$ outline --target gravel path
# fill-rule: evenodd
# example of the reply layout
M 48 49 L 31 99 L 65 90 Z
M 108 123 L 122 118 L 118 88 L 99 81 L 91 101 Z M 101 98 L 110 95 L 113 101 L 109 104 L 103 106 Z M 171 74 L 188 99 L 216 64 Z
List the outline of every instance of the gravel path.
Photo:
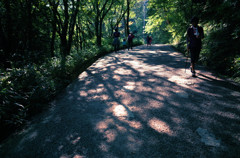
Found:
M 216 77 L 203 67 L 198 66 L 197 78 L 192 78 L 189 68 L 185 73 L 185 58 L 168 45 L 154 45 L 150 47 L 140 46 L 130 51 L 120 51 L 101 58 L 80 75 L 76 81 L 69 85 L 65 92 L 56 98 L 50 109 L 34 119 L 30 125 L 20 133 L 10 138 L 0 146 L 0 158 L 6 158 L 116 158 L 198 158 L 239 157 L 240 153 L 240 86 L 234 83 Z

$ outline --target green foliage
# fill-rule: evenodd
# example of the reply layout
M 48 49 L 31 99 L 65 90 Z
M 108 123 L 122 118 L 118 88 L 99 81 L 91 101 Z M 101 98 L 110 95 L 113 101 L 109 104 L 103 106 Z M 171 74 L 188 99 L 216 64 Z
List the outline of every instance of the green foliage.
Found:
M 144 43 L 144 39 L 140 38 L 135 38 L 133 41 L 133 45 L 136 46 L 145 44 Z
M 97 58 L 113 51 L 112 42 L 112 31 L 117 25 L 121 34 L 121 38 L 125 38 L 126 31 L 126 11 L 134 7 L 133 11 L 130 11 L 130 19 L 131 23 L 130 28 L 131 32 L 135 31 L 134 45 L 142 44 L 142 35 L 143 29 L 141 13 L 142 9 L 142 1 L 138 1 L 135 7 L 135 1 L 131 1 L 130 6 L 128 8 L 125 0 L 89 1 L 84 0 L 60 1 L 49 0 L 45 1 L 35 0 L 37 1 L 8 1 L 0 2 L 0 69 L 1 73 L 0 82 L 0 126 L 4 133 L 1 137 L 8 134 L 12 130 L 21 126 L 27 118 L 43 110 L 54 96 L 61 91 L 79 75 L 83 71 L 94 62 Z
M 233 51 L 232 43 L 226 42 L 227 41 L 231 40 L 231 38 L 228 33 L 227 30 L 219 30 L 215 32 L 212 32 L 207 38 L 208 44 L 206 45 L 205 46 L 208 51 L 204 54 L 206 56 L 207 64 L 207 65 L 211 67 L 211 68 L 223 73 L 227 73 L 227 72 L 231 66 L 233 57 L 234 49 Z
M 240 2 L 236 0 L 232 0 L 226 1 L 222 0 L 218 1 L 206 1 L 206 3 L 192 3 L 192 1 L 186 0 L 165 0 L 161 1 L 149 1 L 148 10 L 148 19 L 146 29 L 146 33 L 154 35 L 153 39 L 161 43 L 167 43 L 169 42 L 177 45 L 177 46 L 182 52 L 186 52 L 186 31 L 190 24 L 190 19 L 194 16 L 198 16 L 200 19 L 200 25 L 203 26 L 205 33 L 205 37 L 202 52 L 200 55 L 200 62 L 206 65 L 212 69 L 217 71 L 223 74 L 235 77 L 239 77 L 239 69 L 238 60 L 240 53 L 240 36 L 240 9 L 239 11 Z
M 64 72 L 61 68 L 61 60 L 55 57 L 49 60 L 40 66 L 36 65 L 29 65 L 23 68 L 15 68 L 3 73 L 5 77 L 2 77 L 0 81 L 0 121 L 0 125 L 2 129 L 6 129 L 6 131 L 20 127 L 24 122 L 26 118 L 42 111 L 47 103 L 59 92 L 70 83 L 77 74 L 79 74 L 79 70 L 84 63 L 84 59 L 86 61 L 93 57 L 96 52 L 98 52 L 91 50 L 95 53 L 89 53 L 90 51 L 88 51 L 82 54 L 75 52 L 68 56 L 67 55 L 66 68 Z
M 61 91 L 69 84 L 83 71 L 101 56 L 111 52 L 113 49 L 112 45 L 107 44 L 100 48 L 94 47 L 84 50 L 80 52 L 74 51 L 66 57 L 65 69 L 63 71 L 61 63 L 61 59 L 56 57 L 50 58 L 44 63 L 42 65 L 30 64 L 22 68 L 14 68 L 2 73 L 2 77 L 0 79 L 0 125 L 3 130 L 3 135 L 0 135 L 0 139 L 10 133 L 10 131 L 22 126 L 25 122 L 26 118 L 36 114 L 42 111 L 47 105 L 50 100 L 57 94 Z M 136 39 L 134 45 L 142 44 L 141 41 Z M 110 42 L 107 39 L 106 43 Z
M 234 62 L 233 67 L 230 68 L 234 71 L 234 76 L 233 74 L 234 79 L 236 82 L 240 82 L 240 56 L 236 56 L 234 59 Z

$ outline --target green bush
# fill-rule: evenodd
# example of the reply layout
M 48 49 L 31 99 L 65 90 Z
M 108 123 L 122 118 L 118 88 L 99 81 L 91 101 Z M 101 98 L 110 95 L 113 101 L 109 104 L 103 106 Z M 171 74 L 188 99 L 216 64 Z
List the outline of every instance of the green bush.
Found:
M 34 65 L 29 65 L 23 68 L 15 68 L 3 73 L 5 77 L 1 78 L 0 87 L 1 91 L 0 92 L 0 125 L 3 130 L 3 135 L 1 135 L 1 138 L 5 136 L 12 131 L 22 126 L 25 122 L 26 118 L 42 111 L 53 96 L 71 81 L 66 82 L 66 73 L 62 72 L 59 60 L 60 59 L 54 58 L 52 60 L 47 62 L 40 66 Z
M 238 55 L 239 51 L 239 46 L 237 43 L 237 39 L 233 39 L 231 32 L 231 28 L 223 28 L 225 29 L 221 29 L 213 31 L 208 35 L 204 41 L 205 44 L 202 51 L 201 56 L 201 61 L 206 65 L 212 69 L 222 74 L 230 76 L 234 76 L 238 68 L 237 61 L 238 61 L 236 56 Z
M 112 45 L 107 44 L 100 48 L 94 47 L 90 49 L 82 50 L 81 52 L 73 51 L 70 55 L 66 57 L 65 64 L 65 69 L 62 70 L 61 59 L 56 57 L 50 58 L 44 63 L 42 65 L 30 64 L 22 68 L 14 68 L 7 71 L 1 72 L 2 75 L 0 79 L 0 125 L 3 130 L 3 134 L 0 137 L 3 138 L 16 128 L 20 127 L 24 124 L 27 117 L 32 116 L 42 111 L 50 100 L 70 83 L 83 71 L 95 61 L 99 57 L 106 54 L 111 52 L 113 49 Z M 135 40 L 134 45 L 142 44 L 142 40 Z
M 234 58 L 234 63 L 232 68 L 234 72 L 233 76 L 235 79 L 235 81 L 240 82 L 240 56 L 238 56 Z
M 144 39 L 142 38 L 137 38 L 133 40 L 133 44 L 134 46 L 143 45 L 144 43 Z

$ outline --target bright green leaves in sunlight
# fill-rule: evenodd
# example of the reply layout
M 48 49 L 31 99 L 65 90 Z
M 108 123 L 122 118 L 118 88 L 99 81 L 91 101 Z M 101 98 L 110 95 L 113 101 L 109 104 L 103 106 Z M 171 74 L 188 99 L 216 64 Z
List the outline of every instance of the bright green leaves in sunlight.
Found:
M 145 32 L 148 33 L 153 33 L 158 30 L 160 25 L 161 26 L 164 21 L 165 20 L 158 15 L 154 16 L 151 16 L 149 17 L 145 28 Z
M 185 36 L 187 28 L 190 26 L 190 19 L 194 16 L 198 16 L 200 19 L 200 25 L 204 28 L 205 32 L 205 37 L 200 61 L 203 63 L 220 72 L 232 76 L 239 77 L 239 64 L 240 47 L 239 42 L 240 44 L 240 11 L 239 9 L 240 5 L 240 1 L 236 0 L 227 0 L 211 1 L 209 0 L 205 1 L 201 1 L 201 3 L 195 3 L 198 1 L 186 0 L 152 0 L 148 2 L 148 14 L 147 23 L 145 28 L 145 32 L 152 35 L 154 40 L 160 43 L 172 43 L 177 44 L 178 47 L 184 51 L 185 51 L 186 47 Z

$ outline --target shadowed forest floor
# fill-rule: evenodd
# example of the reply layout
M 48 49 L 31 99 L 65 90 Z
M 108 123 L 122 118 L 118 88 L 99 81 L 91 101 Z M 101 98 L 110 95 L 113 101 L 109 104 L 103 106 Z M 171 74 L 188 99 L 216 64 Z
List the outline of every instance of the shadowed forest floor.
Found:
M 98 158 L 104 157 L 115 158 L 132 158 L 163 158 L 180 157 L 188 158 L 193 157 L 197 158 L 230 157 L 239 157 L 240 151 L 240 85 L 216 77 L 203 67 L 197 66 L 197 78 L 191 77 L 190 69 L 185 70 L 185 57 L 176 51 L 169 45 L 152 45 L 151 47 L 139 46 L 129 51 L 125 50 L 110 54 L 101 58 L 80 75 L 76 81 L 69 85 L 65 92 L 56 98 L 49 110 L 34 119 L 22 132 L 13 136 L 0 145 L 0 158 L 6 158 L 44 158 L 77 158 L 81 157 Z M 219 146 L 210 146 L 205 144 L 197 131 L 198 128 L 205 129 L 220 142 Z

